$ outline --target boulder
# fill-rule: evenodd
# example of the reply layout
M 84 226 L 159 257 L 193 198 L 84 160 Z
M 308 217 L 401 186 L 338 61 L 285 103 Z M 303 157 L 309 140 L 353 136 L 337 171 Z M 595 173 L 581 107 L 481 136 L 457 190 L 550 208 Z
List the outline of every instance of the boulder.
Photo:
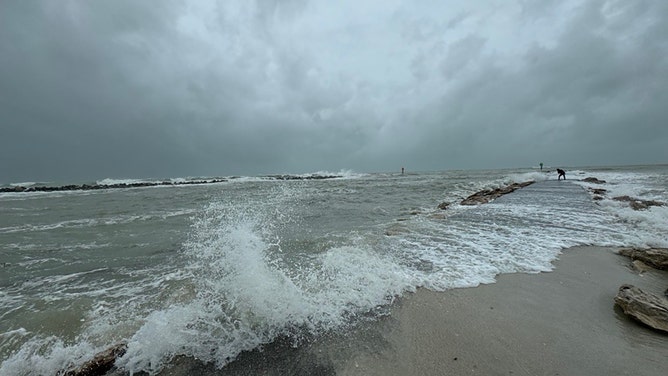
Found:
M 613 200 L 617 201 L 628 202 L 635 200 L 631 197 L 627 195 L 623 195 L 625 196 L 619 196 L 613 197 Z
M 630 207 L 635 210 L 643 210 L 653 206 L 664 206 L 665 203 L 653 200 L 643 200 L 635 198 L 626 195 L 622 196 L 613 197 L 613 200 L 625 202 L 629 202 Z
M 598 184 L 602 184 L 606 183 L 606 181 L 597 179 L 598 178 L 592 177 L 588 177 L 582 180 L 585 182 Z
M 629 257 L 633 260 L 638 260 L 657 269 L 668 269 L 668 248 L 652 248 L 648 249 L 622 249 L 617 252 L 621 255 Z
M 116 359 L 122 357 L 125 353 L 127 349 L 127 345 L 124 343 L 120 343 L 113 346 L 108 349 L 97 354 L 92 359 L 78 367 L 70 369 L 64 372 L 58 374 L 64 376 L 99 376 L 104 375 L 113 368 Z
M 606 189 L 600 188 L 589 188 L 589 191 L 596 195 L 602 195 L 606 193 L 607 191 Z
M 641 322 L 657 330 L 668 332 L 668 300 L 662 297 L 649 293 L 645 292 L 634 286 L 625 284 L 620 287 L 617 295 L 614 299 L 616 304 L 621 307 L 624 313 Z
M 438 209 L 445 210 L 450 206 L 450 203 L 446 202 L 442 202 L 442 203 L 438 205 Z

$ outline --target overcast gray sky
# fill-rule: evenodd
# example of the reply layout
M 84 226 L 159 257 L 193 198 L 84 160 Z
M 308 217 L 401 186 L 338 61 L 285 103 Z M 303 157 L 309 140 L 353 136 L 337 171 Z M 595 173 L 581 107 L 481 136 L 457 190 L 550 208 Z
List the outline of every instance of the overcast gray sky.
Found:
M 35 1 L 7 0 L 0 3 L 0 183 L 34 180 L 240 175 L 349 170 L 367 172 L 409 170 L 527 167 L 543 162 L 551 166 L 668 163 L 668 0 L 569 0 L 427 1 L 375 0 L 313 1 L 304 0 L 146 1 Z

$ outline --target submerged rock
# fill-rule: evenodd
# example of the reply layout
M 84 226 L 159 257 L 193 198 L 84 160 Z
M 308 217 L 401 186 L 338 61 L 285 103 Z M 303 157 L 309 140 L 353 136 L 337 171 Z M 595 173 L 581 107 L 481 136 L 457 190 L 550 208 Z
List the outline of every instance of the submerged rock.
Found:
M 124 343 L 120 343 L 112 347 L 95 355 L 92 359 L 76 368 L 73 368 L 58 374 L 64 376 L 99 376 L 104 375 L 113 368 L 116 360 L 124 355 L 127 349 L 127 345 Z
M 630 257 L 633 261 L 638 260 L 657 269 L 668 269 L 668 248 L 652 248 L 650 249 L 622 249 L 618 251 L 619 254 L 625 256 Z
M 643 210 L 653 206 L 664 206 L 665 203 L 653 200 L 643 200 L 635 198 L 626 195 L 622 196 L 613 197 L 613 200 L 618 201 L 625 202 L 629 202 L 630 207 L 635 210 Z
M 442 203 L 438 205 L 438 209 L 445 210 L 450 206 L 450 203 L 446 202 L 442 202 Z
M 582 181 L 590 183 L 601 184 L 607 183 L 605 182 L 607 181 L 596 179 L 598 178 L 592 177 L 588 177 L 582 180 Z
M 534 183 L 534 181 L 528 181 L 521 183 L 514 183 L 504 187 L 498 188 L 491 190 L 486 190 L 480 191 L 462 200 L 461 205 L 477 205 L 487 203 L 499 197 L 512 192 L 518 189 L 525 187 Z
M 607 191 L 606 189 L 602 188 L 589 188 L 588 190 L 594 194 L 597 195 L 604 195 Z
M 649 293 L 645 292 L 634 286 L 625 284 L 621 286 L 614 302 L 621 307 L 624 313 L 645 324 L 655 329 L 668 332 L 668 300 L 662 297 Z

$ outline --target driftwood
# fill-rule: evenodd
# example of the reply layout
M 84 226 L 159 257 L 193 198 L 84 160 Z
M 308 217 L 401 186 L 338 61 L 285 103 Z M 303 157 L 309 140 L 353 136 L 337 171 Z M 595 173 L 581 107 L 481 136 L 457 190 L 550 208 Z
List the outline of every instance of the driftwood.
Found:
M 124 355 L 127 349 L 127 344 L 121 343 L 97 354 L 89 361 L 77 367 L 58 373 L 59 376 L 100 376 L 105 374 L 112 369 L 116 360 Z
M 625 284 L 621 286 L 614 302 L 623 309 L 624 313 L 645 324 L 655 329 L 668 332 L 668 300 L 650 293 L 647 293 L 634 286 Z
M 487 203 L 499 197 L 512 192 L 516 190 L 527 186 L 534 183 L 533 181 L 528 181 L 521 183 L 514 183 L 502 188 L 497 188 L 493 190 L 486 190 L 480 191 L 470 196 L 463 200 L 460 204 L 463 205 L 477 205 Z
M 633 260 L 637 260 L 641 261 L 645 264 L 657 269 L 668 269 L 668 248 L 653 248 L 649 249 L 622 249 L 617 252 L 621 255 L 629 257 Z

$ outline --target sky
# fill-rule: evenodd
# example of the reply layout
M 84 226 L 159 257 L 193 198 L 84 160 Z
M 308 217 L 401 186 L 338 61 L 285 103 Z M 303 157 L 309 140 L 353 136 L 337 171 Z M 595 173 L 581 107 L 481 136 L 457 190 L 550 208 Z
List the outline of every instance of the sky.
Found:
M 363 0 L 319 1 L 297 0 L 32 1 L 8 0 L 0 2 L 0 183 L 76 179 L 251 175 L 351 170 L 356 172 L 423 171 L 533 167 L 542 162 L 552 167 L 668 163 L 668 0 L 503 0 L 493 1 L 445 0 Z

